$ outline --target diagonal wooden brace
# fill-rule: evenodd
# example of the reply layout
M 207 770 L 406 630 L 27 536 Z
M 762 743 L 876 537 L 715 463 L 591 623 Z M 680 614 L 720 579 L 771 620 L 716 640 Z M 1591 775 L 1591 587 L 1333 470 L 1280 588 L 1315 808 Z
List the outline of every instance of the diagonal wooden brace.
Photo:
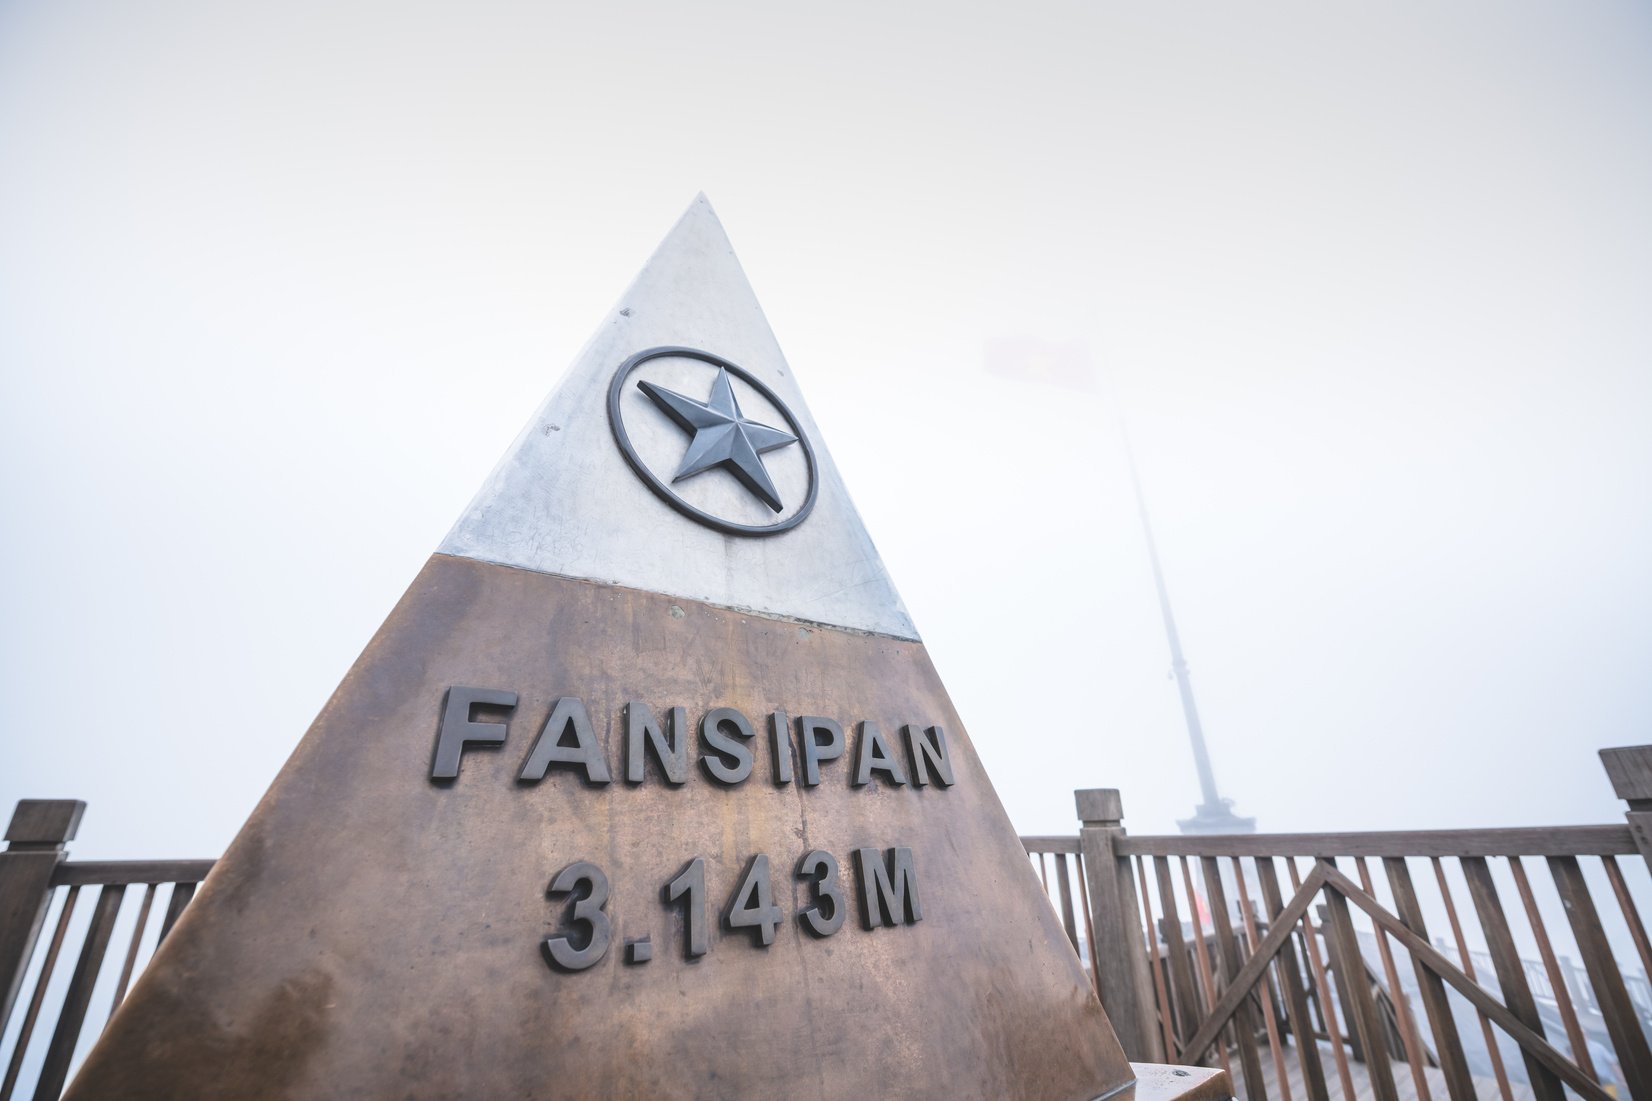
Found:
M 1536 1060 L 1552 1071 L 1577 1093 L 1591 1101 L 1611 1101 L 1611 1095 L 1539 1035 L 1520 1021 L 1512 1011 L 1476 983 L 1355 883 L 1335 869 L 1322 863 L 1316 867 L 1316 874 L 1322 872 L 1325 886 L 1341 894 L 1408 949 L 1416 959 L 1451 985 L 1487 1017 L 1501 1028 Z
M 1312 871 L 1284 909 L 1273 922 L 1270 931 L 1247 962 L 1238 971 L 1203 1023 L 1178 1056 L 1183 1063 L 1198 1064 L 1219 1033 L 1264 973 L 1274 957 L 1288 940 L 1294 928 L 1327 880 L 1327 866 L 1319 863 Z

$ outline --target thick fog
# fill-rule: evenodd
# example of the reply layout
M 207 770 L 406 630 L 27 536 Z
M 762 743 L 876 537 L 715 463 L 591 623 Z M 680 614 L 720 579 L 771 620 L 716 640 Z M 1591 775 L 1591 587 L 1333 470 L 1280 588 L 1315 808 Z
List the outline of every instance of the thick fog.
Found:
M 1014 822 L 1025 833 L 1072 833 L 1074 787 L 1119 786 L 1133 832 L 1172 832 L 1199 796 L 1121 439 L 1129 429 L 1222 792 L 1266 831 L 1622 821 L 1594 751 L 1652 740 L 1652 13 L 1640 4 L 1159 5 L 171 4 L 0 7 L 0 640 L 0 814 L 22 796 L 88 799 L 76 856 L 181 857 L 219 854 L 370 636 L 523 423 L 683 208 L 703 189 L 721 215 L 835 458 Z

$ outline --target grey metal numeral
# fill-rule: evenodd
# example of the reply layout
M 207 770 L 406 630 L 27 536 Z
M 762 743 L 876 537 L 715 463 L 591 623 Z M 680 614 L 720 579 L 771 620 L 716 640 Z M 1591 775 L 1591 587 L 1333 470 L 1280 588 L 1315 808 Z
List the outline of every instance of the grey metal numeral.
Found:
M 705 955 L 708 949 L 708 937 L 705 912 L 705 864 L 703 858 L 696 857 L 667 885 L 665 895 L 668 906 L 685 897 L 684 909 L 685 955 L 690 959 Z
M 607 952 L 612 936 L 610 919 L 604 908 L 609 898 L 610 884 L 602 870 L 592 863 L 581 861 L 567 866 L 551 881 L 546 896 L 573 895 L 570 924 L 585 926 L 588 931 L 583 947 L 576 947 L 572 937 L 565 935 L 548 936 L 541 948 L 552 966 L 569 971 L 579 971 L 590 967 L 601 960 Z
M 799 913 L 799 920 L 809 932 L 819 937 L 830 936 L 841 928 L 846 912 L 842 893 L 838 883 L 839 866 L 833 855 L 821 850 L 813 850 L 803 857 L 798 867 L 797 878 L 810 880 L 813 905 Z

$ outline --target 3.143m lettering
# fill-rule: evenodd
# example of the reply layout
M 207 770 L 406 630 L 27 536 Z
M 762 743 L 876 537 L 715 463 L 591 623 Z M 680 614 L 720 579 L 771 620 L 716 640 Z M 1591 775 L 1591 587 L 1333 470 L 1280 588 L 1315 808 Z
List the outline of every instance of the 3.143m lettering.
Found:
M 551 880 L 546 896 L 570 899 L 566 931 L 545 938 L 541 946 L 548 963 L 559 970 L 581 971 L 604 959 L 613 939 L 613 927 L 607 908 L 611 891 L 607 875 L 596 864 L 582 861 L 568 865 Z M 922 911 L 912 854 L 909 848 L 895 847 L 882 852 L 874 848 L 857 848 L 852 854 L 862 926 L 868 930 L 921 921 Z M 721 928 L 730 935 L 749 929 L 755 944 L 767 949 L 783 922 L 782 910 L 774 901 L 768 856 L 760 854 L 751 858 L 721 913 Z M 848 909 L 835 857 L 822 850 L 812 850 L 800 859 L 795 876 L 808 885 L 809 901 L 796 915 L 799 926 L 814 937 L 830 937 L 842 927 Z M 689 960 L 705 955 L 710 947 L 704 858 L 695 856 L 664 888 L 665 906 L 682 910 L 683 953 Z M 649 936 L 626 941 L 626 963 L 641 964 L 653 957 Z

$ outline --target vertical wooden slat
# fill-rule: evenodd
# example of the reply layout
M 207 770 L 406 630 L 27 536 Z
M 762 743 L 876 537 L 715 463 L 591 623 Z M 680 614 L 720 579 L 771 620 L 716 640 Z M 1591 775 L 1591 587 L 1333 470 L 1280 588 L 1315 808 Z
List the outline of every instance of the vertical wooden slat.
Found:
M 1287 941 L 1281 948 L 1277 964 L 1285 994 L 1288 1027 L 1294 1039 L 1305 1087 L 1312 1101 L 1329 1101 L 1327 1086 L 1315 1036 L 1315 1030 L 1300 968 L 1293 943 Z M 1278 919 L 1284 908 L 1273 858 L 1258 858 L 1254 863 L 1262 895 L 1262 902 L 1270 925 Z
M 1368 1057 L 1364 1046 L 1362 1029 L 1357 1024 L 1355 1008 L 1348 983 L 1342 981 L 1338 952 L 1334 939 L 1336 931 L 1330 921 L 1328 909 L 1329 891 L 1326 895 L 1327 903 L 1319 906 L 1319 917 L 1327 948 L 1327 972 L 1336 978 L 1333 988 L 1338 1010 L 1345 1025 L 1344 1035 L 1354 1061 L 1365 1063 Z M 1334 858 L 1320 857 L 1319 860 L 1335 865 Z
M 1218 863 L 1214 857 L 1201 857 L 1201 870 L 1217 948 L 1226 981 L 1231 982 L 1242 966 L 1232 928 Z M 1267 1094 L 1266 1083 L 1256 1043 L 1256 1028 L 1249 997 L 1235 1011 L 1233 1022 L 1248 1101 L 1266 1101 Z
M 1476 1091 L 1442 979 L 1412 956 L 1421 1001 L 1435 1042 L 1435 1050 L 1450 1098 L 1454 1101 L 1475 1101 Z M 1384 864 L 1398 916 L 1418 936 L 1428 940 L 1426 921 L 1404 858 L 1384 858 Z
M 1267 994 L 1262 1000 L 1266 1028 L 1277 1081 L 1283 1101 L 1293 1101 L 1293 1097 L 1272 995 L 1270 973 L 1265 971 L 1262 980 Z M 1240 897 L 1247 956 L 1254 955 L 1260 942 L 1257 925 L 1248 892 L 1243 868 L 1238 858 L 1230 858 L 1236 885 Z M 1257 858 L 1253 863 L 1260 864 L 1263 858 Z M 1288 942 L 1281 948 L 1288 947 Z
M 1343 1040 L 1343 1032 L 1339 1026 L 1335 1001 L 1329 988 L 1329 979 L 1319 948 L 1318 935 L 1310 917 L 1311 909 L 1304 911 L 1302 921 L 1309 960 L 1318 993 L 1318 1000 L 1325 1022 L 1345 1101 L 1355 1101 L 1356 1096 Z M 1295 860 L 1287 858 L 1286 862 L 1294 890 L 1301 890 L 1301 881 Z
M 1545 1035 L 1543 1024 L 1527 982 L 1524 967 L 1513 940 L 1487 860 L 1482 857 L 1463 857 L 1460 861 L 1497 976 L 1503 1002 L 1523 1024 L 1541 1036 Z M 1561 1081 L 1530 1053 L 1521 1049 L 1530 1084 L 1537 1101 L 1564 1101 Z
M 1046 861 L 1044 852 L 1038 852 L 1034 854 L 1037 863 L 1041 884 L 1046 895 L 1048 898 L 1049 892 L 1049 888 L 1046 873 Z
M 1649 943 L 1646 931 L 1623 877 L 1617 857 L 1605 856 L 1601 860 L 1630 932 L 1631 938 L 1636 947 L 1645 976 L 1652 978 L 1652 943 Z
M 1079 953 L 1080 949 L 1070 883 L 1068 873 L 1067 857 L 1063 852 L 1054 855 L 1055 869 L 1059 892 L 1060 911 L 1064 928 L 1075 952 Z
M 1631 1095 L 1638 1098 L 1652 1096 L 1652 1055 L 1637 1014 L 1629 998 L 1576 857 L 1558 856 L 1548 858 L 1551 871 L 1574 934 L 1588 976 Z
M 1472 958 L 1466 943 L 1442 862 L 1438 857 L 1433 857 L 1431 861 L 1462 965 L 1464 973 L 1472 980 L 1477 980 Z M 1512 1090 L 1490 1022 L 1485 1015 L 1477 1010 L 1485 1045 L 1503 1101 L 1512 1101 Z
M 1394 1010 L 1400 1036 L 1419 1101 L 1432 1101 L 1422 1049 L 1422 1044 L 1406 993 L 1400 984 L 1386 930 L 1376 928 L 1375 932 L 1389 999 Z M 1360 883 L 1367 895 L 1376 896 L 1368 865 L 1363 856 L 1354 860 Z
M 1315 1025 L 1315 1032 L 1328 1039 L 1331 1034 L 1331 1026 L 1327 1024 L 1321 1002 L 1321 996 L 1316 987 L 1311 969 L 1309 969 L 1306 994 Z M 1302 944 L 1304 968 L 1308 968 L 1308 931 L 1299 923 L 1295 939 Z
M 1588 1049 L 1586 1039 L 1575 1010 L 1566 979 L 1562 973 L 1533 894 L 1521 858 L 1515 856 L 1509 862 L 1531 928 L 1538 945 L 1540 954 L 1568 1040 L 1574 1062 L 1592 1078 L 1599 1078 Z
M 1364 1064 L 1368 1058 L 1363 1039 L 1363 1031 L 1358 1025 L 1350 984 L 1343 980 L 1339 950 L 1335 940 L 1336 932 L 1331 922 L 1327 902 L 1319 907 L 1318 915 L 1321 923 L 1320 929 L 1326 943 L 1326 961 L 1327 973 L 1335 978 L 1332 991 L 1338 1011 L 1345 1026 L 1343 1034 L 1353 1060 Z
M 1188 862 L 1184 856 L 1178 859 L 1184 891 L 1190 910 L 1188 923 L 1191 928 L 1192 944 L 1190 951 L 1195 971 L 1199 979 L 1199 991 L 1202 995 L 1201 1016 L 1210 1010 L 1218 997 L 1204 923 L 1200 916 L 1200 898 L 1194 886 Z
M 197 886 L 194 882 L 174 884 L 157 940 L 157 949 L 169 933 L 195 892 Z
M 1090 953 L 1090 975 L 1093 986 L 1097 991 L 1099 997 L 1101 989 L 1100 970 L 1101 949 L 1098 945 L 1092 917 L 1092 910 L 1087 885 L 1087 876 L 1083 858 L 1079 857 L 1076 877 L 1080 892 L 1080 904 L 1084 919 L 1085 931 Z M 1125 947 L 1120 945 L 1120 951 Z
M 77 884 L 68 888 L 55 930 L 40 970 L 35 988 L 21 1025 L 3 1082 L 0 1082 L 0 1101 L 9 1101 L 15 1087 L 50 980 L 75 908 L 80 888 Z
M 157 888 L 157 884 L 147 884 L 115 991 L 110 1010 L 111 1017 L 123 1000 L 134 969 L 142 938 Z
M 1212 1009 L 1217 1001 L 1218 995 L 1206 946 L 1203 923 L 1199 920 L 1197 898 L 1186 858 L 1182 857 L 1179 862 L 1189 905 L 1192 912 L 1190 916 L 1193 935 L 1193 955 L 1204 999 L 1200 1013 L 1201 1017 Z M 1218 1061 L 1222 1069 L 1232 1075 L 1227 1058 L 1227 1045 L 1224 1038 L 1215 1045 Z
M 1387 1045 L 1347 901 L 1338 890 L 1328 889 L 1326 894 L 1333 951 L 1336 957 L 1338 989 L 1346 993 L 1351 1008 L 1355 1031 L 1360 1040 L 1375 1101 L 1399 1101 Z M 1335 868 L 1334 858 L 1322 857 L 1323 862 Z
M 1160 901 L 1164 914 L 1162 925 L 1174 1003 L 1177 1031 L 1183 1038 L 1191 1038 L 1199 1025 L 1197 1006 L 1187 952 L 1177 908 L 1168 860 L 1163 857 L 1153 857 L 1158 884 Z
M 35 1101 L 56 1101 L 62 1092 L 94 988 L 126 888 L 124 884 L 111 884 L 101 889 L 76 967 L 67 990 L 50 1046 L 43 1062 L 35 1094 Z
M 1180 1053 L 1178 1037 L 1174 1034 L 1170 1001 L 1165 981 L 1164 970 L 1160 965 L 1159 946 L 1144 858 L 1137 856 L 1134 860 L 1144 914 L 1148 954 L 1156 1001 L 1156 1012 L 1162 1034 L 1167 1059 L 1174 1060 Z

